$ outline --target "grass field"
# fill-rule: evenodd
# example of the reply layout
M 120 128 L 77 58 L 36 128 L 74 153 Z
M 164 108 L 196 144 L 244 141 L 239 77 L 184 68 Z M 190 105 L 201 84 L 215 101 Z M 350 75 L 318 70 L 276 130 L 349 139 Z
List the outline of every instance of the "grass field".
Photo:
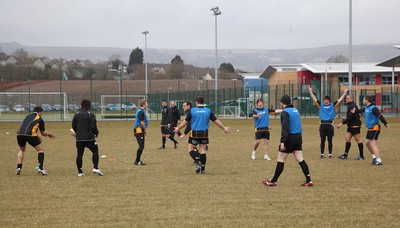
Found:
M 46 129 L 57 133 L 57 138 L 53 140 L 46 138 L 44 144 L 46 149 L 45 168 L 49 174 L 45 177 L 39 176 L 34 169 L 37 163 L 37 155 L 33 148 L 28 147 L 21 176 L 15 176 L 17 157 L 16 131 L 20 123 L 0 123 L 1 156 L 0 177 L 0 227 L 93 227 L 97 226 L 114 227 L 300 227 L 308 226 L 319 227 L 400 227 L 400 179 L 399 138 L 400 132 L 400 119 L 387 118 L 392 129 L 384 128 L 380 136 L 379 145 L 384 165 L 379 167 L 371 166 L 369 151 L 365 148 L 366 161 L 354 161 L 359 152 L 353 140 L 348 160 L 340 160 L 336 157 L 343 153 L 346 127 L 335 131 L 334 144 L 334 159 L 319 159 L 319 144 L 318 119 L 303 119 L 304 156 L 309 165 L 315 187 L 310 188 L 300 187 L 305 178 L 293 157 L 289 157 L 277 186 L 269 189 L 261 183 L 262 179 L 272 176 L 275 169 L 280 130 L 278 119 L 271 119 L 271 161 L 262 160 L 262 151 L 259 147 L 256 161 L 250 158 L 254 137 L 252 120 L 221 120 L 226 125 L 231 127 L 231 133 L 226 135 L 212 124 L 210 148 L 208 153 L 206 175 L 196 175 L 184 141 L 180 142 L 178 149 L 174 150 L 172 142 L 167 141 L 167 149 L 163 151 L 157 149 L 161 143 L 159 122 L 151 121 L 143 158 L 147 165 L 140 167 L 132 165 L 138 148 L 131 131 L 133 122 L 98 122 L 100 136 L 98 140 L 101 155 L 108 156 L 100 159 L 100 167 L 106 174 L 102 178 L 91 173 L 91 151 L 85 151 L 83 168 L 87 176 L 78 178 L 75 163 L 76 150 L 74 140 L 68 133 L 70 122 L 46 122 Z M 364 127 L 361 134 L 365 137 Z

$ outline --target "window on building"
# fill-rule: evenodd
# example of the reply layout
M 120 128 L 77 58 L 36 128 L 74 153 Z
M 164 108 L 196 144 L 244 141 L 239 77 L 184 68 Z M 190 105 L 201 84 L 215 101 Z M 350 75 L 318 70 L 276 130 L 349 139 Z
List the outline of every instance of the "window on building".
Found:
M 346 85 L 350 84 L 348 82 L 348 75 L 340 75 L 338 76 L 338 80 L 340 84 L 341 85 Z
M 360 74 L 359 77 L 359 85 L 375 85 L 375 75 L 371 74 Z
M 387 84 L 392 84 L 392 75 L 385 74 L 387 75 L 382 75 L 382 85 Z M 396 74 L 394 78 L 395 79 L 394 83 L 397 84 L 398 84 L 398 77 Z
M 389 94 L 382 94 L 382 105 L 391 105 L 392 103 L 391 99 L 391 95 Z
M 282 68 L 282 72 L 297 72 L 297 68 Z

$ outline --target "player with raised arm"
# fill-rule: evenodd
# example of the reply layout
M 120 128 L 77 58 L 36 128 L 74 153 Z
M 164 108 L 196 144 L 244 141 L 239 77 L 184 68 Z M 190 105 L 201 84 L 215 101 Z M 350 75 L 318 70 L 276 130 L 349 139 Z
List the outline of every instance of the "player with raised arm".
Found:
M 312 91 L 312 87 L 309 85 L 308 87 L 310 95 L 315 104 L 319 110 L 320 125 L 319 128 L 320 136 L 321 140 L 320 145 L 320 158 L 325 158 L 325 144 L 326 138 L 328 141 L 328 149 L 329 153 L 327 157 L 332 158 L 332 154 L 333 146 L 332 140 L 334 136 L 334 127 L 333 122 L 336 116 L 335 108 L 337 108 L 345 97 L 349 89 L 346 89 L 340 98 L 336 101 L 332 103 L 329 96 L 325 96 L 323 102 L 319 101 L 315 96 Z

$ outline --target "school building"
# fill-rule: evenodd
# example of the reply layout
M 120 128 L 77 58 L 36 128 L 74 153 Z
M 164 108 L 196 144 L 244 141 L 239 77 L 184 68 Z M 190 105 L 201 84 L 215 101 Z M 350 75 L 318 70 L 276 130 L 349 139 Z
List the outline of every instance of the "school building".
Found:
M 341 95 L 345 88 L 349 87 L 349 63 L 305 63 L 303 64 L 282 64 L 270 65 L 259 77 L 267 79 L 270 90 L 275 87 L 282 92 L 270 93 L 271 101 L 276 101 L 284 93 L 288 94 L 296 98 L 307 100 L 309 99 L 308 85 L 312 86 L 314 94 L 320 99 L 326 95 L 331 96 L 333 101 Z M 380 107 L 383 112 L 400 112 L 399 106 L 400 70 L 400 55 L 394 58 L 381 63 L 352 63 L 352 94 L 354 94 L 360 106 L 364 95 L 370 95 L 374 98 L 376 105 Z

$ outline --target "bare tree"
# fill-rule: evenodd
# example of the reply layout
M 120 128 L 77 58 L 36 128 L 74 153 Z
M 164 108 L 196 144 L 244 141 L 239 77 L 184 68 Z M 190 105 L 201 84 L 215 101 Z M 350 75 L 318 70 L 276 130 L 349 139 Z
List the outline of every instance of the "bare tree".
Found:
M 348 57 L 344 55 L 340 54 L 340 55 L 331 56 L 327 59 L 326 63 L 348 63 L 349 61 Z

